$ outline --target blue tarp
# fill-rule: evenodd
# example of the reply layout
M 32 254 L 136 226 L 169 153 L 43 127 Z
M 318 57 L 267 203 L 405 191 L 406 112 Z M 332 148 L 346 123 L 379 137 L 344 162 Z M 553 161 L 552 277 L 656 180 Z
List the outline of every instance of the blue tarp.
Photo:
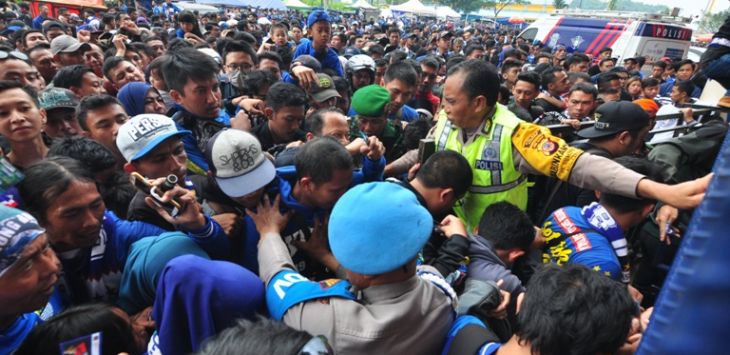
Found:
M 730 135 L 727 135 L 715 162 L 713 170 L 714 176 L 699 207 L 694 212 L 688 229 L 682 238 L 681 244 L 655 305 L 648 329 L 644 332 L 637 354 L 641 355 L 718 354 L 727 354 L 727 345 L 730 338 L 730 279 L 726 271 L 730 268 L 730 260 L 727 256 L 727 252 L 730 248 L 730 240 L 727 236 L 728 226 L 727 217 L 730 213 L 730 171 Z
M 287 9 L 282 0 L 195 0 L 196 3 L 210 5 L 219 5 L 231 7 L 254 7 L 272 9 L 283 10 Z

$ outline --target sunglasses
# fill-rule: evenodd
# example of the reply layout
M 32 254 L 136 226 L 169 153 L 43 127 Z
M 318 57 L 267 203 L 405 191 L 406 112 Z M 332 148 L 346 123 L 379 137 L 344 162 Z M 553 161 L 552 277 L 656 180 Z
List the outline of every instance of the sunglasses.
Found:
M 0 60 L 2 60 L 10 58 L 16 59 L 24 61 L 28 61 L 29 57 L 25 54 L 17 50 L 9 51 L 0 50 Z

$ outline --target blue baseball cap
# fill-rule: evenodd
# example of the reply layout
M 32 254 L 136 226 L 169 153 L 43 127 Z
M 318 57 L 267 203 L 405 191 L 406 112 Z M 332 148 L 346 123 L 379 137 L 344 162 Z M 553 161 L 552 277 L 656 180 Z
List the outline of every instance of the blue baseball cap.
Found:
M 413 192 L 395 183 L 387 182 L 375 182 L 357 185 L 345 193 L 335 205 L 330 216 L 328 228 L 329 242 L 333 255 L 347 270 L 364 275 L 376 275 L 386 273 L 401 267 L 414 259 L 428 240 L 434 228 L 433 218 L 426 208 L 420 203 Z
M 317 22 L 322 21 L 331 22 L 331 19 L 327 12 L 323 10 L 320 9 L 312 11 L 308 17 L 307 22 L 307 27 L 310 28 Z

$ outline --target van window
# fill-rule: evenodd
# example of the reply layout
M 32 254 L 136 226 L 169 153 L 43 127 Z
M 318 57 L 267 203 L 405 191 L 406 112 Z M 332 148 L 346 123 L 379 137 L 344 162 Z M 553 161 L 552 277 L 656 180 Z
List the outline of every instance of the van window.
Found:
M 528 28 L 519 35 L 519 37 L 523 38 L 526 42 L 531 43 L 533 42 L 537 33 L 538 29 L 536 28 Z

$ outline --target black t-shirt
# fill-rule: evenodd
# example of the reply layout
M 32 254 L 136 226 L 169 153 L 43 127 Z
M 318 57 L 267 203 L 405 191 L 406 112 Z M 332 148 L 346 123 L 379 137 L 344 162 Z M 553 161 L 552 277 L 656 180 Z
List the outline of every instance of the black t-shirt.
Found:
M 702 67 L 706 66 L 709 62 L 714 60 L 730 52 L 730 47 L 721 45 L 713 45 L 707 47 L 707 50 L 703 54 L 700 61 Z M 713 38 L 719 38 L 730 39 L 730 15 L 725 20 L 723 24 L 714 35 Z
M 538 205 L 537 212 L 542 212 L 538 222 L 541 223 L 549 214 L 558 209 L 567 206 L 576 206 L 581 207 L 589 204 L 597 200 L 594 191 L 581 188 L 559 180 L 554 178 L 549 178 L 544 191 L 543 198 Z M 581 149 L 589 153 L 611 159 L 614 158 L 609 152 L 601 148 L 592 145 L 586 142 L 570 144 L 573 146 Z
M 559 107 L 554 105 L 543 99 L 536 99 L 534 103 L 542 108 L 544 112 L 562 112 L 565 110 L 561 107 Z
M 135 195 L 130 203 L 127 213 L 127 219 L 131 221 L 140 221 L 155 225 L 169 231 L 174 231 L 176 230 L 175 226 L 169 223 L 163 218 L 153 209 L 148 206 L 145 201 L 146 194 L 138 191 Z
M 600 74 L 600 69 L 598 65 L 592 65 L 588 70 L 588 75 L 593 76 Z
M 127 214 L 127 219 L 131 221 L 140 221 L 152 224 L 169 231 L 174 231 L 178 229 L 175 226 L 169 223 L 157 213 L 157 211 L 148 206 L 145 201 L 146 194 L 138 190 L 130 202 Z M 192 183 L 191 187 L 195 189 L 196 195 L 199 202 L 202 202 L 203 196 L 203 192 L 199 185 L 208 178 L 206 177 L 196 175 L 189 177 Z
M 271 153 L 272 147 L 277 152 L 283 150 L 285 145 L 292 142 L 297 141 L 304 141 L 306 137 L 306 133 L 301 129 L 296 132 L 291 140 L 287 142 L 275 142 L 272 134 L 268 126 L 268 122 L 264 122 L 257 126 L 252 129 L 251 133 L 255 135 L 258 139 L 261 144 L 263 150 Z M 283 147 L 276 147 L 281 146 Z

